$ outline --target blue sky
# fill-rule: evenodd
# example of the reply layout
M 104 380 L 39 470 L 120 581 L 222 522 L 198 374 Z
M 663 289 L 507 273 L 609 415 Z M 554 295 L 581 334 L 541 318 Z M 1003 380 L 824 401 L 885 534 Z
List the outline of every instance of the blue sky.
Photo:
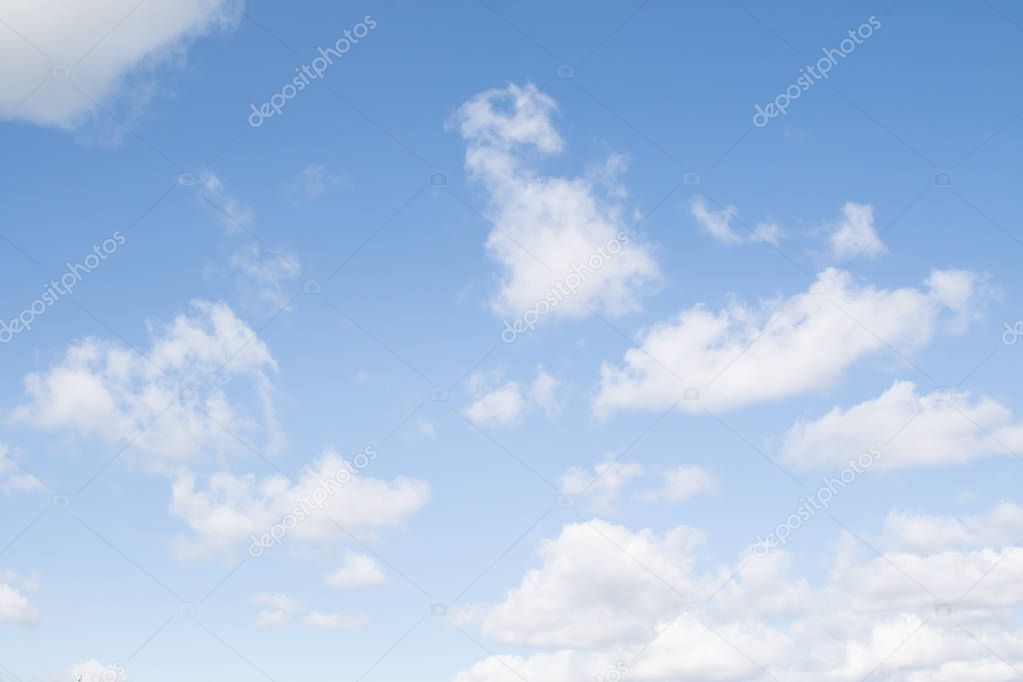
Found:
M 0 398 L 0 681 L 250 679 L 593 680 L 1014 680 L 1023 672 L 1019 470 L 1023 442 L 1018 201 L 1021 99 L 1012 84 L 1023 52 L 1023 14 L 1001 1 L 934 6 L 913 0 L 828 7 L 806 2 L 391 3 L 274 5 L 262 2 L 93 0 L 70 4 L 0 3 L 0 108 L 6 199 L 0 206 L 0 345 L 6 376 Z M 756 109 L 788 100 L 784 112 L 755 123 Z M 252 126 L 251 112 L 276 102 L 279 112 Z M 828 77 L 805 75 L 831 52 Z

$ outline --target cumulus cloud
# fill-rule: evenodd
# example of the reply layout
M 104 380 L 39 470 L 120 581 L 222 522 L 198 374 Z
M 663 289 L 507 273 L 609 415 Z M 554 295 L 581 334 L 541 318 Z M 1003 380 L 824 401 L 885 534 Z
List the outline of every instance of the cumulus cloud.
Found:
M 609 453 L 590 470 L 578 466 L 570 468 L 562 477 L 559 483 L 563 494 L 575 496 L 587 495 L 591 511 L 601 514 L 613 514 L 624 487 L 631 481 L 643 475 L 644 469 L 639 463 L 616 461 L 615 453 Z
M 87 0 L 55 6 L 49 3 L 15 0 L 3 4 L 4 37 L 0 44 L 0 107 L 5 113 L 14 110 L 12 118 L 68 129 L 78 126 L 97 114 L 97 105 L 109 108 L 128 92 L 126 86 L 130 81 L 132 93 L 144 90 L 156 67 L 184 54 L 189 44 L 197 37 L 234 24 L 240 12 L 234 4 L 225 0 L 149 0 L 140 4 L 134 0 Z M 62 77 L 60 67 L 68 67 L 67 77 Z
M 388 584 L 387 578 L 377 563 L 370 557 L 360 553 L 348 551 L 341 567 L 327 576 L 327 584 L 336 589 L 348 589 L 381 586 Z
M 883 394 L 847 409 L 836 407 L 817 419 L 800 421 L 790 428 L 784 446 L 784 458 L 796 465 L 806 467 L 825 467 L 842 466 L 872 446 L 881 450 L 877 466 L 888 469 L 959 464 L 979 457 L 997 454 L 1019 454 L 1023 449 L 1023 421 L 1014 419 L 1010 408 L 988 397 L 975 397 L 968 391 L 943 389 L 922 395 L 912 381 L 895 381 Z
M 190 535 L 179 539 L 175 549 L 178 557 L 188 559 L 215 556 L 250 544 L 274 527 L 283 528 L 288 541 L 334 544 L 348 537 L 343 530 L 375 536 L 383 530 L 396 527 L 424 507 L 429 498 L 429 484 L 403 476 L 387 481 L 367 476 L 338 454 L 328 450 L 293 481 L 279 474 L 260 479 L 251 474 L 237 476 L 228 472 L 214 473 L 202 484 L 193 472 L 181 472 L 172 485 L 171 514 L 185 522 L 190 530 Z
M 831 253 L 836 258 L 846 259 L 862 255 L 867 258 L 875 258 L 887 252 L 887 248 L 878 236 L 874 224 L 874 209 L 872 205 L 848 202 L 843 205 L 841 218 L 832 226 L 829 238 Z
M 1002 502 L 984 513 L 962 517 L 947 516 L 901 511 L 890 512 L 884 522 L 882 532 L 876 543 L 883 547 L 902 548 L 917 553 L 933 553 L 956 550 L 978 550 L 988 546 L 1014 545 L 1023 540 L 1023 507 L 1009 502 Z
M 39 620 L 39 609 L 30 603 L 27 597 L 23 594 L 24 586 L 16 586 L 17 576 L 8 572 L 0 580 L 0 623 L 6 623 L 29 627 L 35 626 Z
M 942 521 L 957 534 L 956 542 L 905 542 L 904 531 L 886 522 L 883 557 L 867 550 L 848 533 L 842 532 L 819 586 L 796 577 L 792 557 L 781 550 L 761 557 L 744 550 L 734 563 L 708 567 L 701 556 L 702 533 L 687 527 L 661 533 L 630 529 L 598 520 L 564 526 L 558 537 L 540 542 L 539 561 L 500 602 L 468 608 L 457 616 L 460 627 L 476 628 L 497 652 L 455 676 L 456 682 L 506 682 L 522 677 L 540 682 L 582 682 L 616 671 L 636 680 L 695 682 L 709 680 L 748 682 L 768 677 L 803 682 L 873 679 L 889 682 L 974 679 L 1010 681 L 1023 659 L 1023 635 L 1015 615 L 1023 604 L 1023 554 L 1014 551 L 1020 508 L 1003 504 L 980 518 Z M 1002 518 L 998 532 L 984 527 L 985 519 Z
M 779 226 L 770 222 L 760 222 L 751 230 L 744 228 L 740 231 L 732 225 L 737 213 L 736 207 L 729 205 L 716 210 L 708 206 L 704 197 L 694 197 L 690 203 L 690 212 L 702 230 L 719 242 L 728 245 L 735 245 L 756 242 L 766 242 L 776 246 L 785 235 Z
M 715 311 L 699 304 L 641 333 L 641 347 L 628 350 L 620 367 L 605 363 L 595 407 L 600 415 L 623 409 L 663 410 L 677 402 L 678 410 L 730 409 L 826 388 L 840 379 L 847 368 L 864 357 L 893 349 L 907 355 L 930 340 L 942 328 L 957 332 L 974 313 L 975 302 L 982 287 L 976 274 L 959 270 L 933 271 L 920 288 L 881 289 L 857 283 L 849 273 L 831 268 L 820 273 L 807 292 L 754 304 L 734 302 Z
M 271 453 L 281 448 L 283 437 L 278 428 L 270 376 L 278 368 L 267 347 L 226 304 L 194 300 L 188 312 L 177 316 L 170 324 L 149 324 L 150 344 L 144 356 L 117 343 L 92 337 L 71 343 L 61 360 L 47 371 L 28 374 L 23 383 L 29 400 L 10 413 L 10 422 L 47 431 L 67 432 L 130 447 L 125 453 L 148 471 L 169 472 L 181 464 L 242 451 L 238 438 L 263 445 Z
M 549 415 L 555 413 L 558 409 L 555 392 L 559 384 L 558 380 L 540 367 L 531 384 L 524 386 L 515 381 L 509 381 L 488 389 L 486 377 L 482 374 L 475 374 L 469 381 L 470 392 L 474 395 L 474 400 L 466 409 L 466 414 L 470 420 L 477 424 L 489 424 L 506 425 L 514 423 L 530 408 L 537 407 Z
M 587 308 L 615 316 L 639 309 L 642 292 L 657 286 L 661 274 L 649 247 L 639 243 L 625 224 L 618 186 L 608 190 L 607 172 L 591 177 L 561 177 L 544 175 L 535 167 L 539 159 L 563 152 L 564 144 L 552 121 L 556 103 L 530 83 L 523 86 L 510 84 L 505 88 L 486 90 L 462 105 L 452 121 L 466 141 L 466 167 L 471 177 L 484 186 L 489 198 L 486 214 L 494 226 L 486 241 L 487 252 L 501 267 L 499 290 L 490 303 L 496 314 L 517 317 L 551 295 L 551 282 L 565 280 L 609 243 L 616 242 L 621 248 L 585 275 L 569 297 L 551 308 L 551 317 L 578 318 L 591 314 Z M 621 164 L 611 163 L 603 168 L 614 172 Z

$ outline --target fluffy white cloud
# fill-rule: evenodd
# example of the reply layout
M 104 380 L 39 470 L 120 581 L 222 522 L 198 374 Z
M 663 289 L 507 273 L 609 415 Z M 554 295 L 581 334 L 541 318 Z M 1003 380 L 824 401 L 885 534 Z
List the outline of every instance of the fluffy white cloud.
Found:
M 34 476 L 26 472 L 9 458 L 7 447 L 0 443 L 0 489 L 4 492 L 20 491 L 31 492 L 45 490 L 45 485 Z
M 737 212 L 735 207 L 730 205 L 716 210 L 708 206 L 706 200 L 702 197 L 696 197 L 690 201 L 690 213 L 696 220 L 701 229 L 718 241 L 727 245 L 735 245 L 754 242 L 766 242 L 773 245 L 777 245 L 785 234 L 778 225 L 768 222 L 760 222 L 751 230 L 737 230 L 732 224 Z
M 39 620 L 39 611 L 17 587 L 10 583 L 14 582 L 12 574 L 6 574 L 0 584 L 0 623 L 9 623 L 29 627 L 36 625 Z
M 872 446 L 883 452 L 876 465 L 888 469 L 956 464 L 986 455 L 1018 453 L 1023 450 L 1023 423 L 1014 420 L 1010 409 L 988 397 L 974 398 L 968 391 L 940 390 L 921 395 L 913 382 L 896 381 L 878 397 L 844 410 L 836 407 L 818 419 L 798 422 L 789 430 L 784 447 L 784 458 L 796 465 L 807 467 L 823 467 L 842 466 Z
M 107 108 L 129 89 L 125 87 L 130 81 L 132 93 L 138 93 L 157 66 L 183 54 L 189 43 L 196 37 L 233 24 L 239 13 L 235 5 L 225 0 L 150 0 L 140 3 L 135 0 L 83 0 L 72 3 L 37 2 L 30 0 L 7 0 L 3 5 L 3 38 L 0 42 L 0 109 L 7 112 L 17 107 L 13 118 L 64 128 L 74 128 L 96 111 L 95 101 Z M 57 66 L 69 68 L 67 78 L 52 77 Z
M 894 348 L 906 355 L 931 339 L 943 322 L 955 330 L 974 313 L 972 307 L 980 286 L 977 276 L 966 271 L 933 271 L 921 288 L 880 289 L 856 283 L 849 273 L 832 268 L 820 273 L 807 292 L 754 305 L 735 302 L 715 311 L 699 304 L 643 332 L 640 347 L 627 350 L 622 367 L 604 363 L 600 389 L 595 406 L 599 414 L 625 409 L 663 410 L 677 402 L 680 410 L 729 409 L 825 388 L 839 380 L 847 368 L 865 356 Z M 695 386 L 699 394 L 686 393 Z
M 348 537 L 335 523 L 352 532 L 374 535 L 385 529 L 397 527 L 426 504 L 429 498 L 429 484 L 402 476 L 389 481 L 369 477 L 333 451 L 326 451 L 317 461 L 303 471 L 294 483 L 280 473 L 259 480 L 252 474 L 237 476 L 227 472 L 212 474 L 201 488 L 194 472 L 181 472 L 172 485 L 171 514 L 186 522 L 192 536 L 180 539 L 176 546 L 177 555 L 182 558 L 206 557 L 232 551 L 242 544 L 249 545 L 266 534 L 273 533 L 272 544 L 287 539 L 310 543 L 335 543 Z
M 469 419 L 478 424 L 490 424 L 507 425 L 515 422 L 531 407 L 539 407 L 549 415 L 557 411 L 558 405 L 555 396 L 555 392 L 559 384 L 558 380 L 540 367 L 531 384 L 524 387 L 518 382 L 509 381 L 492 388 L 487 388 L 487 378 L 482 374 L 477 374 L 472 377 L 469 383 L 470 392 L 474 395 L 474 401 L 465 410 Z
M 957 517 L 899 511 L 893 511 L 886 517 L 881 535 L 876 543 L 882 547 L 901 548 L 917 553 L 933 553 L 952 550 L 981 549 L 985 547 L 1013 545 L 1023 540 L 1023 507 L 1009 502 L 1002 502 L 985 513 L 966 517 Z
M 542 175 L 533 165 L 536 156 L 547 157 L 561 152 L 565 144 L 552 123 L 555 101 L 532 85 L 509 84 L 506 88 L 488 90 L 473 97 L 458 110 L 454 121 L 466 142 L 466 167 L 471 176 L 482 184 L 489 196 L 488 217 L 494 225 L 486 243 L 487 251 L 502 267 L 499 291 L 490 303 L 496 314 L 517 317 L 552 295 L 551 282 L 565 282 L 571 273 L 582 280 L 562 301 L 550 307 L 550 316 L 583 317 L 591 313 L 587 307 L 614 316 L 638 309 L 641 294 L 658 283 L 661 275 L 648 247 L 638 244 L 625 225 L 619 187 L 606 188 L 606 172 L 597 177 L 558 177 Z M 613 171 L 621 164 L 611 163 L 603 169 Z M 603 257 L 602 247 L 612 254 Z M 580 276 L 579 268 L 590 269 Z
M 509 591 L 506 600 L 485 611 L 480 628 L 487 637 L 503 644 L 549 647 L 587 647 L 654 636 L 656 623 L 669 619 L 678 609 L 681 599 L 672 589 L 684 594 L 693 591 L 695 584 L 691 576 L 693 549 L 704 542 L 702 532 L 683 527 L 661 534 L 646 530 L 633 533 L 620 526 L 597 520 L 565 526 L 557 539 L 543 541 L 539 550 L 542 565 L 527 572 L 519 586 Z
M 90 337 L 69 345 L 62 360 L 46 372 L 27 374 L 24 383 L 29 402 L 14 409 L 9 416 L 12 423 L 49 431 L 65 431 L 88 437 L 98 437 L 110 443 L 130 446 L 125 454 L 149 470 L 168 473 L 181 464 L 209 456 L 246 451 L 237 438 L 263 445 L 269 453 L 280 449 L 283 437 L 278 429 L 269 375 L 277 366 L 268 349 L 226 304 L 194 301 L 188 314 L 178 315 L 169 325 L 149 325 L 151 343 L 144 356 L 115 342 Z
M 336 589 L 348 589 L 366 587 L 382 586 L 388 584 L 388 580 L 379 566 L 371 557 L 356 552 L 348 551 L 341 567 L 327 576 L 327 584 Z
M 661 497 L 670 502 L 681 502 L 700 494 L 713 491 L 717 488 L 717 483 L 713 475 L 704 468 L 694 465 L 682 465 L 664 473 L 664 484 L 662 490 L 657 493 L 657 497 Z
M 456 682 L 505 682 L 523 677 L 538 682 L 585 682 L 617 670 L 629 679 L 690 681 L 783 679 L 795 682 L 848 681 L 870 678 L 886 682 L 975 679 L 1006 681 L 1015 679 L 1023 656 L 1023 635 L 1018 618 L 1023 601 L 1023 553 L 1014 552 L 1020 508 L 1003 504 L 981 518 L 942 521 L 960 537 L 954 542 L 903 543 L 903 529 L 886 522 L 884 557 L 867 550 L 849 534 L 843 532 L 819 587 L 797 578 L 792 558 L 780 550 L 761 558 L 745 551 L 734 564 L 698 571 L 699 532 L 684 527 L 660 535 L 649 530 L 634 531 L 601 521 L 564 526 L 559 537 L 540 543 L 540 566 L 529 570 L 500 603 L 467 609 L 460 617 L 460 626 L 477 628 L 497 649 L 515 647 L 516 655 L 492 655 L 455 677 Z M 994 533 L 983 525 L 989 519 L 1001 519 L 1002 530 Z
M 602 461 L 593 466 L 591 471 L 581 467 L 572 467 L 563 475 L 559 483 L 563 494 L 575 496 L 588 495 L 591 510 L 600 514 L 612 514 L 623 489 L 630 481 L 641 476 L 645 472 L 639 463 L 615 461 L 615 453 L 609 453 Z
M 829 237 L 831 252 L 834 257 L 845 259 L 861 255 L 868 258 L 874 258 L 887 252 L 887 248 L 880 239 L 874 227 L 874 210 L 872 205 L 847 202 L 842 206 L 842 216 L 833 227 Z

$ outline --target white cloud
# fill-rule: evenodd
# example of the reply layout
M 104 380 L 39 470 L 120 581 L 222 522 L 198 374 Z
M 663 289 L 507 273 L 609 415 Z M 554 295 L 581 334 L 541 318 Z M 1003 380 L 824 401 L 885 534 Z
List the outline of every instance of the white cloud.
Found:
M 716 490 L 717 482 L 711 473 L 701 467 L 694 465 L 683 465 L 665 472 L 663 489 L 656 493 L 656 497 L 665 499 L 670 502 L 681 502 L 700 494 Z
M 306 608 L 299 601 L 282 594 L 259 593 L 252 598 L 252 603 L 266 607 L 257 614 L 256 625 L 259 627 L 268 628 L 281 627 L 291 623 L 294 614 L 303 612 Z
M 255 218 L 255 213 L 250 207 L 228 192 L 221 178 L 211 171 L 201 173 L 199 180 L 199 185 L 203 202 L 216 217 L 229 234 L 235 234 L 248 229 Z
M 475 400 L 466 409 L 466 414 L 471 421 L 478 424 L 491 424 L 506 425 L 514 423 L 531 407 L 539 407 L 548 415 L 554 414 L 558 409 L 555 393 L 560 382 L 540 367 L 532 383 L 525 388 L 515 381 L 509 381 L 493 388 L 487 389 L 485 375 L 477 374 L 472 377 L 469 386 Z
M 709 680 L 749 682 L 770 677 L 798 682 L 851 681 L 870 677 L 881 682 L 957 681 L 964 679 L 1011 681 L 1023 659 L 1023 635 L 1017 618 L 1023 603 L 1023 553 L 1014 550 L 1021 508 L 1005 504 L 980 517 L 942 520 L 941 525 L 954 529 L 955 540 L 907 538 L 903 521 L 885 523 L 883 557 L 866 549 L 848 533 L 842 533 L 817 587 L 795 577 L 793 558 L 781 550 L 760 558 L 745 550 L 734 563 L 705 569 L 697 554 L 703 541 L 700 532 L 684 527 L 661 534 L 648 530 L 633 531 L 601 521 L 566 525 L 557 538 L 540 542 L 540 566 L 527 570 L 520 583 L 496 604 L 471 606 L 456 617 L 460 627 L 478 629 L 491 650 L 513 649 L 514 655 L 497 654 L 484 659 L 455 677 L 456 682 L 506 682 L 524 677 L 535 682 L 584 682 L 616 670 L 633 680 L 695 682 Z M 993 533 L 984 523 L 996 519 L 1002 530 Z M 940 603 L 951 604 L 951 616 L 941 614 Z
M 868 355 L 897 350 L 905 356 L 930 340 L 942 325 L 955 332 L 975 313 L 972 309 L 980 287 L 977 276 L 965 271 L 934 271 L 920 288 L 880 289 L 856 283 L 849 273 L 832 268 L 820 273 L 807 292 L 752 305 L 735 302 L 715 311 L 700 304 L 642 332 L 641 347 L 626 351 L 623 366 L 603 365 L 600 390 L 595 406 L 598 415 L 625 409 L 664 410 L 678 401 L 678 410 L 729 409 L 826 388 L 841 379 L 846 369 Z M 698 388 L 698 400 L 687 394 L 690 387 Z
M 584 266 L 599 249 L 625 235 L 629 243 L 583 278 L 573 294 L 551 309 L 551 316 L 578 318 L 591 314 L 587 307 L 609 315 L 619 315 L 639 309 L 641 293 L 658 285 L 661 274 L 649 247 L 638 244 L 626 226 L 616 188 L 607 190 L 606 171 L 600 178 L 543 176 L 534 166 L 536 156 L 547 157 L 560 153 L 565 146 L 552 121 L 556 103 L 533 85 L 509 84 L 506 88 L 488 90 L 473 97 L 458 110 L 454 121 L 466 143 L 466 166 L 471 176 L 482 184 L 489 196 L 488 217 L 495 225 L 486 242 L 487 251 L 501 265 L 500 290 L 490 302 L 496 314 L 517 317 L 548 296 L 552 281 L 564 281 L 576 266 Z M 612 163 L 604 168 L 613 172 L 620 163 Z
M 14 0 L 3 3 L 3 39 L 0 43 L 0 107 L 5 113 L 17 107 L 13 118 L 63 128 L 73 128 L 83 123 L 93 114 L 100 116 L 94 101 L 109 109 L 122 96 L 128 94 L 126 86 L 130 81 L 132 93 L 146 89 L 145 82 L 151 79 L 155 67 L 183 54 L 193 39 L 217 29 L 232 25 L 239 13 L 231 3 L 223 0 L 149 0 L 140 4 L 135 0 L 90 0 L 56 5 L 25 0 Z M 58 65 L 69 66 L 69 78 L 51 78 L 52 68 Z
M 0 443 L 0 489 L 4 492 L 11 492 L 15 491 L 30 492 L 45 490 L 46 486 L 34 476 L 25 471 L 8 456 L 8 448 Z
M 845 466 L 849 460 L 876 446 L 882 454 L 876 465 L 887 469 L 958 464 L 982 456 L 1023 452 L 1023 422 L 1014 420 L 1010 409 L 988 397 L 973 398 L 969 391 L 939 390 L 921 396 L 913 382 L 897 380 L 879 396 L 845 410 L 836 407 L 816 420 L 800 421 L 790 428 L 784 446 L 784 458 L 794 464 L 805 467 Z
M 882 533 L 877 543 L 880 547 L 901 548 L 919 554 L 956 550 L 978 550 L 988 546 L 1002 547 L 1016 545 L 1023 539 L 1023 507 L 1005 501 L 982 514 L 962 517 L 943 516 L 902 511 L 890 512 L 884 522 Z
M 304 167 L 297 177 L 288 187 L 288 194 L 294 199 L 302 198 L 307 199 L 314 199 L 325 195 L 331 187 L 348 185 L 345 177 L 332 175 L 324 165 L 313 163 Z
M 701 229 L 718 241 L 727 245 L 734 245 L 757 242 L 766 242 L 776 246 L 784 236 L 784 232 L 777 224 L 770 222 L 759 222 L 751 231 L 745 228 L 741 231 L 731 225 L 737 214 L 736 207 L 729 205 L 716 210 L 708 206 L 706 200 L 702 197 L 694 197 L 690 203 L 690 213 L 695 218 Z
M 381 586 L 388 584 L 387 578 L 376 562 L 368 556 L 350 551 L 346 555 L 344 562 L 340 568 L 327 576 L 327 584 L 336 589 L 348 589 Z
M 484 611 L 480 625 L 484 635 L 502 644 L 517 646 L 566 647 L 589 647 L 654 636 L 656 623 L 669 619 L 679 605 L 664 581 L 683 593 L 691 592 L 695 585 L 689 574 L 692 566 L 692 550 L 704 542 L 702 532 L 683 527 L 661 534 L 646 530 L 634 534 L 621 526 L 596 520 L 565 526 L 557 539 L 543 541 L 539 550 L 542 566 L 527 571 L 520 585 L 509 591 L 505 600 Z
M 144 356 L 113 342 L 90 337 L 70 344 L 61 361 L 47 371 L 26 375 L 24 383 L 29 402 L 11 411 L 10 422 L 48 431 L 64 431 L 87 437 L 97 437 L 111 444 L 131 445 L 125 454 L 150 471 L 169 472 L 182 463 L 245 451 L 238 438 L 261 445 L 271 453 L 281 448 L 283 437 L 278 428 L 269 375 L 278 367 L 261 339 L 224 304 L 194 300 L 188 313 L 177 316 L 169 325 L 149 325 L 150 345 Z
M 31 604 L 22 592 L 10 583 L 10 576 L 5 576 L 4 581 L 0 582 L 0 623 L 9 623 L 29 627 L 35 626 L 39 620 L 39 609 Z
M 355 617 L 333 612 L 310 611 L 304 604 L 297 600 L 282 594 L 261 593 L 252 598 L 253 603 L 268 607 L 258 613 L 256 623 L 258 627 L 275 628 L 290 625 L 296 615 L 305 614 L 303 621 L 307 626 L 320 628 L 339 629 L 356 629 L 368 623 L 368 618 L 360 616 Z
M 306 617 L 305 621 L 307 625 L 314 627 L 332 629 L 340 629 L 347 630 L 360 628 L 368 622 L 368 618 L 361 616 L 349 616 L 334 612 L 329 613 L 319 612 L 310 612 Z
M 612 514 L 624 488 L 630 481 L 641 476 L 644 471 L 640 463 L 615 461 L 615 453 L 608 453 L 603 460 L 592 467 L 592 472 L 582 467 L 571 467 L 562 477 L 559 483 L 563 494 L 575 496 L 588 496 L 591 510 L 600 514 Z
M 353 533 L 374 536 L 383 530 L 396 527 L 424 507 L 429 498 L 429 485 L 423 481 L 402 477 L 387 481 L 370 477 L 359 471 L 336 453 L 327 450 L 318 460 L 301 472 L 294 483 L 279 473 L 259 480 L 252 474 L 237 476 L 227 472 L 212 474 L 201 488 L 195 473 L 183 472 L 178 475 L 172 486 L 171 514 L 183 520 L 190 527 L 191 535 L 180 539 L 175 549 L 180 558 L 208 557 L 235 550 L 277 526 L 286 527 L 287 541 L 334 544 L 348 537 L 335 523 Z
M 292 297 L 285 291 L 284 283 L 301 276 L 301 267 L 298 257 L 293 254 L 270 250 L 259 242 L 254 241 L 237 249 L 231 258 L 230 265 L 242 275 L 243 279 L 240 284 L 243 292 L 243 299 L 254 298 L 257 302 L 269 304 L 275 311 L 288 306 Z
M 877 234 L 874 224 L 874 210 L 872 205 L 848 202 L 843 205 L 841 218 L 833 227 L 829 238 L 832 255 L 837 258 L 846 259 L 861 255 L 868 258 L 874 258 L 887 252 L 887 248 Z

